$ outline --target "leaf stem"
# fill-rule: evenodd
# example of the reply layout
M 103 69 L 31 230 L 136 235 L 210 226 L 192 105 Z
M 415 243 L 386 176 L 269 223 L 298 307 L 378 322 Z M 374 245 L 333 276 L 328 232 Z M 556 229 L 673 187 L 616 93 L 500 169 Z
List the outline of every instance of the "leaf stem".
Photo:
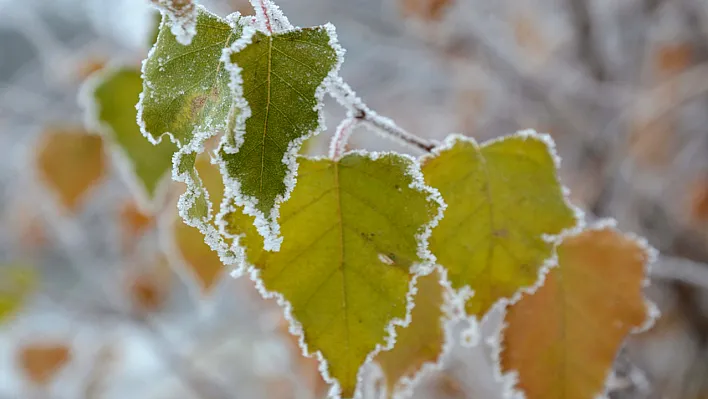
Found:
M 360 122 L 350 111 L 347 116 L 338 126 L 330 145 L 329 154 L 330 158 L 334 160 L 339 160 L 341 156 L 346 150 L 346 146 L 349 138 L 354 130 Z
M 425 152 L 431 152 L 435 146 L 434 142 L 418 137 L 402 128 L 389 118 L 379 115 L 368 107 L 357 95 L 345 81 L 338 77 L 329 88 L 330 95 L 334 98 L 344 107 L 348 109 L 350 117 L 377 133 L 383 136 L 408 146 L 416 148 Z M 349 135 L 342 137 L 335 134 L 331 148 L 332 149 L 345 146 Z M 335 143 L 335 140 L 343 140 L 343 143 Z

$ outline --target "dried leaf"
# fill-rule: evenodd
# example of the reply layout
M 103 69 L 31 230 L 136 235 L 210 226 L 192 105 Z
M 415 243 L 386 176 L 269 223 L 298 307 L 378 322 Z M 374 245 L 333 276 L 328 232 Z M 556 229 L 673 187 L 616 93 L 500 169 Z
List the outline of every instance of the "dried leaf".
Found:
M 587 230 L 565 237 L 557 249 L 558 265 L 549 271 L 542 286 L 532 293 L 523 295 L 517 302 L 509 307 L 502 339 L 501 368 L 505 372 L 518 371 L 518 387 L 524 391 L 527 399 L 592 399 L 603 393 L 603 388 L 621 344 L 627 335 L 645 325 L 650 315 L 643 293 L 646 264 L 650 258 L 648 249 L 633 238 L 624 235 L 610 227 L 600 227 Z

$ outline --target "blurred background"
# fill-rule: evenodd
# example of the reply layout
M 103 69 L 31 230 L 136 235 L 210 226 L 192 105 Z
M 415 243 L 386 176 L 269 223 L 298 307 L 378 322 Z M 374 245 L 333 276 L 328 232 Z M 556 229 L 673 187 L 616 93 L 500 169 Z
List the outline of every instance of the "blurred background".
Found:
M 327 392 L 314 360 L 303 358 L 275 303 L 262 300 L 247 279 L 231 279 L 196 231 L 182 224 L 173 211 L 147 215 L 137 206 L 99 136 L 87 136 L 76 92 L 88 74 L 116 61 L 137 65 L 146 56 L 154 15 L 146 0 L 0 0 L 0 316 L 6 319 L 0 327 L 0 398 L 19 398 L 181 398 L 323 398 Z M 708 65 L 708 0 L 279 0 L 279 5 L 297 26 L 333 22 L 348 53 L 341 74 L 372 108 L 419 136 L 437 140 L 454 131 L 483 140 L 530 127 L 553 135 L 562 159 L 562 180 L 571 189 L 573 201 L 592 217 L 614 217 L 622 230 L 642 235 L 661 252 L 647 292 L 664 314 L 651 331 L 632 337 L 617 358 L 610 396 L 616 398 L 708 399 Z M 474 348 L 457 348 L 445 358 L 442 370 L 428 375 L 416 390 L 414 398 L 499 398 L 501 393 L 488 360 L 489 347 L 480 345 Z M 390 149 L 417 154 L 360 129 L 351 139 L 352 148 Z M 345 112 L 328 100 L 328 131 L 315 140 L 309 151 L 324 155 L 331 132 Z M 217 14 L 252 13 L 246 0 L 215 0 L 202 2 Z M 500 318 L 494 314 L 481 326 L 489 334 L 496 329 Z

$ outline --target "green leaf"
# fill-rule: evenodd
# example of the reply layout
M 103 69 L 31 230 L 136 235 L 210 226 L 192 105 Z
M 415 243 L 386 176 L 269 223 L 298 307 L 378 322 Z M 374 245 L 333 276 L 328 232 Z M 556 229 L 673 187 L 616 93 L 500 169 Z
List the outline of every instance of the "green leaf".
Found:
M 576 215 L 567 202 L 557 176 L 557 165 L 549 136 L 523 132 L 479 145 L 473 139 L 454 135 L 432 155 L 423 160 L 423 171 L 428 184 L 438 189 L 448 205 L 445 217 L 434 230 L 430 240 L 430 247 L 441 265 L 447 269 L 452 288 L 459 290 L 469 286 L 475 295 L 465 303 L 468 314 L 482 316 L 500 299 L 512 297 L 520 288 L 532 285 L 538 280 L 538 272 L 545 260 L 551 256 L 552 244 L 544 240 L 544 235 L 558 235 L 562 230 L 576 226 Z
M 170 30 L 172 22 L 164 16 L 157 40 L 143 66 L 143 91 L 140 97 L 138 118 L 143 133 L 153 142 L 158 142 L 163 135 L 170 134 L 179 147 L 190 146 L 196 148 L 207 138 L 226 128 L 227 117 L 232 106 L 232 98 L 229 86 L 229 74 L 221 61 L 222 52 L 241 36 L 241 29 L 235 22 L 222 19 L 198 6 L 197 23 L 198 32 L 189 45 L 181 45 Z
M 432 261 L 426 247 L 427 231 L 440 218 L 443 205 L 433 191 L 423 185 L 416 163 L 408 157 L 393 154 L 377 155 L 350 153 L 340 160 L 299 158 L 300 177 L 290 199 L 283 204 L 280 220 L 284 240 L 279 252 L 262 251 L 257 245 L 262 238 L 254 230 L 251 218 L 236 207 L 224 217 L 224 230 L 231 235 L 241 235 L 241 245 L 245 244 L 247 261 L 253 265 L 253 276 L 267 291 L 266 296 L 276 296 L 288 302 L 286 308 L 293 319 L 293 330 L 301 335 L 310 353 L 318 351 L 327 363 L 327 373 L 345 397 L 352 397 L 357 389 L 358 370 L 381 346 L 386 346 L 392 325 L 408 317 L 410 282 L 419 270 L 429 266 Z
M 235 44 L 230 59 L 234 82 L 243 83 L 235 86 L 242 91 L 236 95 L 244 100 L 237 102 L 241 112 L 237 118 L 235 136 L 223 146 L 220 153 L 228 177 L 235 192 L 235 199 L 238 204 L 245 207 L 247 213 L 256 216 L 256 222 L 265 238 L 267 249 L 275 249 L 279 246 L 277 219 L 279 204 L 287 199 L 294 185 L 297 168 L 296 156 L 302 143 L 309 137 L 318 133 L 323 125 L 320 109 L 326 83 L 334 77 L 341 61 L 340 52 L 332 25 L 268 34 L 244 28 L 244 38 Z
M 177 148 L 172 142 L 165 141 L 155 146 L 143 137 L 136 122 L 137 111 L 135 106 L 142 88 L 142 80 L 138 69 L 125 66 L 98 72 L 87 82 L 82 90 L 82 99 L 87 109 L 88 123 L 96 127 L 106 138 L 113 153 L 128 178 L 130 188 L 134 187 L 140 204 L 153 203 L 160 187 L 164 184 L 172 163 L 172 157 Z

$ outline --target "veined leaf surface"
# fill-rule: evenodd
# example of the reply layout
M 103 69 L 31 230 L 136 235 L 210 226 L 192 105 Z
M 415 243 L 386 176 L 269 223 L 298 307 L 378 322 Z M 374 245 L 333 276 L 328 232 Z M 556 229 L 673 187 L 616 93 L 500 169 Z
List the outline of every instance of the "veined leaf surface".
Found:
M 386 344 L 389 326 L 396 320 L 405 319 L 408 305 L 407 296 L 416 268 L 430 262 L 424 243 L 426 230 L 440 217 L 442 204 L 418 178 L 414 161 L 404 156 L 389 154 L 374 157 L 352 152 L 339 160 L 300 158 L 299 180 L 289 200 L 283 204 L 280 221 L 284 238 L 280 252 L 261 251 L 257 246 L 262 240 L 253 227 L 252 218 L 236 209 L 224 219 L 227 233 L 243 235 L 240 243 L 245 245 L 247 258 L 266 290 L 280 296 L 289 303 L 289 310 L 296 323 L 310 352 L 319 351 L 326 362 L 329 376 L 336 380 L 344 397 L 352 397 L 357 387 L 357 372 L 377 346 Z
M 233 50 L 230 59 L 234 82 L 240 82 L 238 96 L 244 100 L 239 102 L 240 114 L 236 121 L 236 131 L 232 141 L 221 149 L 220 155 L 225 165 L 226 172 L 239 191 L 235 201 L 241 206 L 246 206 L 246 212 L 255 216 L 264 236 L 274 239 L 278 236 L 277 227 L 273 227 L 277 218 L 277 208 L 293 188 L 297 164 L 295 158 L 304 140 L 322 129 L 322 117 L 319 110 L 324 92 L 322 85 L 337 69 L 341 61 L 332 26 L 328 26 L 307 28 L 279 33 L 267 34 L 250 29 L 250 39 L 244 34 L 243 48 Z M 267 249 L 277 249 L 277 244 L 270 245 L 271 240 L 266 240 Z
M 558 177 L 553 153 L 544 136 L 524 132 L 480 145 L 470 138 L 451 136 L 445 145 L 433 155 L 424 159 L 423 171 L 428 184 L 438 189 L 448 205 L 445 217 L 433 231 L 429 246 L 441 265 L 447 269 L 452 287 L 459 290 L 466 286 L 474 290 L 474 296 L 465 304 L 468 314 L 482 316 L 500 299 L 509 298 L 521 288 L 533 285 L 538 280 L 538 271 L 552 251 L 552 244 L 543 239 L 544 235 L 554 235 L 576 224 L 574 210 L 566 203 Z
M 502 339 L 501 367 L 504 372 L 517 371 L 517 387 L 523 390 L 528 399 L 590 399 L 599 397 L 604 391 L 604 385 L 621 344 L 627 335 L 645 325 L 651 314 L 644 299 L 643 290 L 646 264 L 651 257 L 648 249 L 633 238 L 624 235 L 610 227 L 591 229 L 566 237 L 557 249 L 557 265 L 549 271 L 542 286 L 532 293 L 523 295 L 518 301 L 509 307 Z
M 226 128 L 227 117 L 232 106 L 232 96 L 229 87 L 229 73 L 221 61 L 222 52 L 241 36 L 241 28 L 234 22 L 230 23 L 197 6 L 197 33 L 189 45 L 181 45 L 170 30 L 172 22 L 164 17 L 157 40 L 143 66 L 143 91 L 140 98 L 138 119 L 144 134 L 154 142 L 159 141 L 161 136 L 169 132 L 180 147 L 190 145 L 197 146 L 207 138 Z

